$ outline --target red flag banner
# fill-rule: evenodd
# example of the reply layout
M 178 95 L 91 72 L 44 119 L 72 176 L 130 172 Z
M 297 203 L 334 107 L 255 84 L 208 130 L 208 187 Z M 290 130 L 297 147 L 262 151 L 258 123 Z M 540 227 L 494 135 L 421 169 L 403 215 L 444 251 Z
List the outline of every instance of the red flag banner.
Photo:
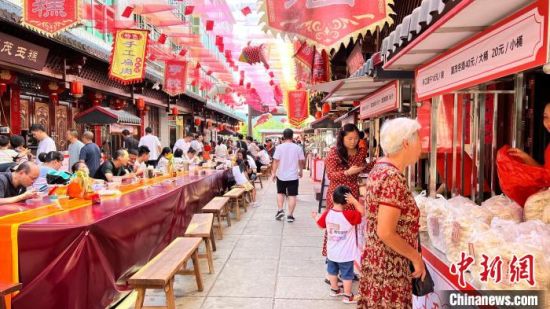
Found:
M 292 90 L 287 92 L 288 100 L 288 104 L 287 113 L 289 121 L 292 125 L 297 126 L 301 126 L 299 125 L 308 118 L 309 114 L 309 103 L 308 92 L 305 90 Z
M 169 60 L 165 62 L 164 86 L 163 90 L 171 96 L 174 96 L 185 93 L 187 85 L 187 61 L 181 61 Z
M 297 62 L 298 61 L 303 65 L 310 70 L 312 69 L 313 65 L 314 57 L 315 53 L 315 49 L 313 46 L 309 46 L 306 42 L 300 42 L 298 41 L 294 43 L 295 53 L 294 57 L 296 58 Z
M 22 0 L 22 19 L 21 23 L 25 26 L 45 35 L 50 36 L 56 35 L 65 30 L 79 23 L 81 19 L 80 12 L 80 0 L 52 0 L 48 1 L 40 0 Z
M 392 25 L 393 21 L 389 14 L 394 14 L 389 4 L 393 4 L 393 0 L 375 0 L 369 1 L 359 0 L 263 0 L 262 9 L 265 13 L 261 21 L 265 23 L 264 31 L 280 33 L 284 36 L 305 40 L 319 50 L 325 50 L 338 49 L 341 43 L 347 44 L 351 38 L 356 39 L 359 34 L 365 34 L 368 30 L 373 31 L 378 27 L 382 28 L 386 22 Z
M 142 81 L 145 75 L 145 67 L 147 51 L 148 37 L 149 31 L 141 29 L 119 29 L 116 32 L 111 55 L 109 73 L 109 78 L 116 80 L 124 84 L 129 84 Z
M 312 84 L 319 83 L 330 81 L 331 74 L 330 73 L 330 61 L 328 55 L 325 51 L 317 52 L 316 50 L 314 57 L 312 72 Z

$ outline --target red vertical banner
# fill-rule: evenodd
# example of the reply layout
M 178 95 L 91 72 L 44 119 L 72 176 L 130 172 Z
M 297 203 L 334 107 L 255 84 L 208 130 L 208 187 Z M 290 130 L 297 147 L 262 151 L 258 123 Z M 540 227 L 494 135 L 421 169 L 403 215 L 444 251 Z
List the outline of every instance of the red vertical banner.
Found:
M 10 123 L 11 133 L 17 135 L 21 134 L 21 125 L 22 117 L 21 110 L 20 95 L 20 91 L 19 87 L 12 85 L 11 87 L 10 110 Z
M 52 36 L 57 34 L 80 22 L 80 1 L 76 0 L 52 0 L 48 1 L 42 0 L 22 0 L 22 19 L 21 23 L 25 26 L 48 36 Z
M 314 56 L 312 72 L 312 82 L 313 84 L 317 83 L 321 83 L 329 81 L 331 76 L 330 71 L 330 61 L 328 55 L 324 50 L 320 52 L 316 51 Z
M 288 119 L 291 125 L 298 127 L 308 118 L 309 114 L 309 103 L 308 92 L 304 90 L 292 90 L 287 92 L 288 98 L 288 110 L 287 108 Z
M 187 61 L 181 61 L 169 60 L 165 62 L 164 86 L 163 90 L 171 96 L 175 96 L 183 93 L 186 91 L 187 81 Z

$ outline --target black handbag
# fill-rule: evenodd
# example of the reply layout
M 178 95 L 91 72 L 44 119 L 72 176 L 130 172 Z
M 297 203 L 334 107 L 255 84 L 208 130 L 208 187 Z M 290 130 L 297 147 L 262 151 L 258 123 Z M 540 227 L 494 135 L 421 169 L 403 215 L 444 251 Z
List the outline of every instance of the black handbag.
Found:
M 424 296 L 433 292 L 434 292 L 434 283 L 430 274 L 428 270 L 425 265 L 426 270 L 426 274 L 424 280 L 420 278 L 413 278 L 412 283 L 412 294 L 418 297 Z M 421 254 L 421 249 L 420 236 L 418 236 L 418 249 Z M 415 271 L 411 261 L 410 266 L 411 273 Z

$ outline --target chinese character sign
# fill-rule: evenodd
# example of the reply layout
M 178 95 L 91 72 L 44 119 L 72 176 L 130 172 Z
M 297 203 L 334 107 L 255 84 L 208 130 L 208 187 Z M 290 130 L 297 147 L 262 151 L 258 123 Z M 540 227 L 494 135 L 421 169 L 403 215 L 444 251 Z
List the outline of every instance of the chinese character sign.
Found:
M 112 53 L 109 74 L 109 78 L 116 80 L 124 84 L 129 84 L 142 81 L 145 74 L 145 62 L 148 39 L 148 31 L 139 29 L 119 29 L 116 33 Z
M 42 70 L 46 62 L 49 51 L 48 49 L 0 32 L 0 54 L 3 61 L 20 66 L 26 67 L 37 70 Z
M 287 108 L 288 119 L 291 125 L 298 127 L 308 118 L 309 114 L 309 100 L 307 91 L 303 90 L 295 90 L 287 92 L 288 98 L 288 110 Z
M 79 5 L 79 0 L 23 0 L 23 12 L 22 24 L 38 32 L 51 36 L 55 35 L 80 22 Z
M 187 61 L 181 61 L 169 60 L 171 61 L 166 61 L 164 79 L 165 77 L 163 88 L 165 92 L 171 96 L 175 96 L 184 93 L 186 89 L 187 83 Z
M 385 22 L 392 23 L 390 15 L 393 12 L 389 6 L 390 0 L 373 0 L 369 1 L 361 0 L 264 0 L 263 8 L 266 13 L 263 21 L 267 24 L 264 30 L 270 30 L 307 41 L 319 50 L 329 50 L 334 48 L 338 49 L 340 44 L 349 42 L 350 37 L 356 39 L 356 36 L 369 30 L 373 30 L 377 27 L 382 28 Z

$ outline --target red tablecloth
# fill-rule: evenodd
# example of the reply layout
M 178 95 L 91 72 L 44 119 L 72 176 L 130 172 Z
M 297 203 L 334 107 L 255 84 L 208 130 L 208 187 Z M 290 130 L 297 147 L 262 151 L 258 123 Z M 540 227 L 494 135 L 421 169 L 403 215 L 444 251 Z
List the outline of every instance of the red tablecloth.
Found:
M 19 263 L 20 279 L 23 284 L 23 290 L 13 300 L 13 308 L 56 308 L 105 308 L 130 288 L 125 284 L 129 277 L 170 243 L 176 236 L 182 236 L 193 214 L 199 210 L 212 198 L 223 189 L 223 172 L 217 171 L 204 176 L 184 176 L 171 183 L 159 185 L 123 195 L 119 198 L 105 201 L 101 205 L 85 207 L 38 221 L 21 225 L 18 236 L 19 240 Z

